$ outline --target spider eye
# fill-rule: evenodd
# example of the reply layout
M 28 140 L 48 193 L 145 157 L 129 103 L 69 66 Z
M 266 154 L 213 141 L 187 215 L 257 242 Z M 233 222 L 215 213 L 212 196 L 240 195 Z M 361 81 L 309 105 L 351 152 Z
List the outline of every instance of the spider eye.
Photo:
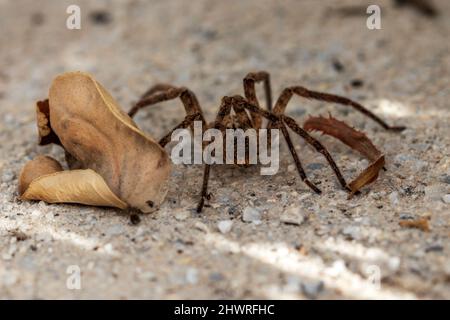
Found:
M 154 204 L 154 202 L 150 200 L 146 202 L 150 208 L 153 208 Z

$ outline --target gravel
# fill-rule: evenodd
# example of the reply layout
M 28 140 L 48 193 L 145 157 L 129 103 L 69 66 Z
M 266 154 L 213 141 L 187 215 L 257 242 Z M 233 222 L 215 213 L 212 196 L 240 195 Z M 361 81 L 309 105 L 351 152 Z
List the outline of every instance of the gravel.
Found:
M 229 220 L 221 220 L 223 221 L 219 221 L 217 224 L 219 231 L 224 234 L 230 232 L 232 228 L 233 224 L 233 221 Z
M 324 283 L 321 281 L 317 281 L 313 282 L 302 282 L 301 284 L 301 288 L 303 293 L 307 298 L 312 299 L 316 299 L 320 293 L 324 290 Z
M 251 222 L 255 224 L 260 224 L 261 222 L 261 212 L 258 210 L 254 208 L 250 207 L 245 207 L 244 211 L 243 209 L 242 220 L 245 222 Z
M 447 195 L 442 196 L 442 200 L 445 202 L 443 203 L 450 204 L 450 194 L 445 194 Z
M 295 207 L 290 207 L 283 212 L 280 217 L 280 221 L 286 224 L 290 224 L 299 226 L 300 225 L 305 221 L 305 214 L 301 208 Z

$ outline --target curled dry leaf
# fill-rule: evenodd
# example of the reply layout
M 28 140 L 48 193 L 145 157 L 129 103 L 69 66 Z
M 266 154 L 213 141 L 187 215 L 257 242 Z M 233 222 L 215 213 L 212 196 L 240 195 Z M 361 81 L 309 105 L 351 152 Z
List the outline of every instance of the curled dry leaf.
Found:
M 38 157 L 26 164 L 20 176 L 19 191 L 22 199 L 43 200 L 49 202 L 73 202 L 91 205 L 114 206 L 122 209 L 130 207 L 146 212 L 154 211 L 163 200 L 167 191 L 167 182 L 171 167 L 169 156 L 159 144 L 140 130 L 130 117 L 120 109 L 117 103 L 103 87 L 88 74 L 79 72 L 70 72 L 59 76 L 54 80 L 49 92 L 49 100 L 38 102 L 37 107 L 38 130 L 41 144 L 56 143 L 64 148 L 68 165 L 71 170 L 63 171 L 60 165 L 55 160 L 48 157 Z
M 90 205 L 107 206 L 111 206 L 121 208 L 126 208 L 127 204 L 114 195 L 106 184 L 103 178 L 94 171 L 90 169 L 82 170 L 70 170 L 64 171 L 61 165 L 53 158 L 46 156 L 39 156 L 28 162 L 23 169 L 19 181 L 19 192 L 23 199 L 36 200 L 43 200 L 50 203 L 81 203 Z
M 310 117 L 304 124 L 304 129 L 308 131 L 316 130 L 336 138 L 353 149 L 359 152 L 371 162 L 369 166 L 364 170 L 348 185 L 351 191 L 349 198 L 350 198 L 363 187 L 371 183 L 377 179 L 379 172 L 383 167 L 385 163 L 384 155 L 377 149 L 365 134 L 349 126 L 345 123 L 334 118 L 330 114 L 329 118 L 321 117 Z

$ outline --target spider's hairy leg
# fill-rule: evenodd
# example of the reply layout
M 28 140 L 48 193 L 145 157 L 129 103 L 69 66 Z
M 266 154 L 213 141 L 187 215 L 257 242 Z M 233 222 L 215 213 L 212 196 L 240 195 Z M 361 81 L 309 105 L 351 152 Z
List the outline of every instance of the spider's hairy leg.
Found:
M 191 126 L 192 126 L 195 121 L 202 121 L 203 125 L 203 130 L 205 130 L 204 125 L 204 121 L 203 116 L 199 113 L 194 113 L 196 114 L 191 114 L 186 116 L 184 120 L 179 124 L 173 128 L 170 132 L 160 139 L 158 143 L 163 147 L 165 147 L 170 141 L 172 135 L 175 130 L 180 129 L 185 129 Z
M 319 194 L 321 194 L 321 190 L 317 187 L 311 182 L 308 179 L 297 154 L 295 148 L 289 135 L 289 133 L 284 124 L 278 126 L 282 129 L 281 130 L 286 141 L 291 154 L 293 158 L 297 168 L 297 170 L 303 182 L 315 192 Z
M 162 102 L 178 98 L 182 101 L 186 114 L 185 119 L 170 131 L 170 132 L 160 139 L 159 143 L 163 148 L 170 140 L 173 132 L 178 129 L 190 127 L 192 129 L 195 121 L 201 121 L 203 133 L 207 128 L 206 122 L 204 118 L 202 110 L 198 101 L 194 93 L 190 90 L 184 87 L 177 87 L 166 84 L 157 84 L 145 92 L 140 99 L 129 111 L 128 115 L 132 117 L 142 108 Z M 207 196 L 207 185 L 209 177 L 209 166 L 206 165 L 203 179 L 202 198 L 196 210 L 200 212 L 203 206 L 204 200 Z
M 270 80 L 270 76 L 268 72 L 264 71 L 254 72 L 248 73 L 245 77 L 243 81 L 244 91 L 245 98 L 252 104 L 259 107 L 260 105 L 256 95 L 256 91 L 255 84 L 262 81 L 264 85 L 265 96 L 267 109 L 271 112 L 272 106 L 272 94 Z M 261 128 L 261 116 L 257 113 L 251 112 L 251 115 L 255 129 Z
M 141 95 L 139 100 L 141 100 L 149 96 L 154 94 L 154 93 L 163 91 L 167 91 L 168 89 L 175 88 L 175 86 L 169 84 L 163 83 L 160 83 L 156 84 L 151 87 Z
M 197 213 L 201 213 L 202 210 L 204 206 L 205 198 L 208 199 L 209 199 L 210 196 L 207 191 L 210 173 L 210 166 L 209 164 L 205 164 L 204 170 L 202 183 L 201 198 L 197 206 L 197 210 L 196 208 Z
M 176 87 L 169 85 L 163 84 L 159 84 L 151 88 L 143 95 L 139 101 L 135 103 L 128 113 L 129 116 L 132 117 L 141 109 L 147 106 L 153 105 L 162 102 L 178 98 L 182 101 L 184 107 L 187 115 L 195 114 L 198 113 L 203 114 L 198 101 L 194 93 L 190 90 L 184 87 Z
M 229 115 L 231 111 L 232 104 L 231 103 L 231 98 L 225 96 L 222 100 L 221 105 L 218 112 L 215 120 L 212 127 L 216 129 L 224 129 L 224 123 L 225 117 Z M 208 192 L 208 184 L 210 173 L 210 164 L 205 164 L 205 167 L 203 177 L 202 187 L 201 194 L 201 198 L 197 207 L 197 212 L 200 213 L 204 207 L 204 203 L 205 199 L 209 199 L 210 194 Z
M 306 142 L 315 148 L 317 152 L 321 153 L 324 156 L 334 172 L 340 183 L 342 187 L 348 191 L 350 190 L 348 187 L 346 182 L 339 168 L 328 151 L 325 146 L 313 137 L 306 131 L 297 124 L 294 119 L 284 115 L 282 115 L 283 122 L 291 129 L 296 133 L 302 137 Z
M 247 102 L 242 97 L 236 96 L 233 98 L 238 101 L 247 109 L 251 111 L 260 113 L 264 117 L 272 124 L 271 128 L 281 128 L 283 134 L 293 157 L 302 180 L 306 179 L 306 175 L 302 167 L 287 130 L 284 124 L 291 128 L 294 132 L 301 136 L 307 143 L 311 145 L 319 152 L 324 155 L 337 177 L 340 183 L 344 189 L 349 190 L 347 184 L 338 167 L 326 148 L 319 141 L 314 138 L 307 132 L 295 123 L 295 122 L 292 118 L 282 115 L 275 114 L 264 110 Z M 312 189 L 317 192 L 312 186 L 305 182 Z
M 293 158 L 300 176 L 303 182 L 315 192 L 319 194 L 321 193 L 321 190 L 310 181 L 308 179 L 293 144 L 288 132 L 281 118 L 275 115 L 268 111 L 262 109 L 258 106 L 253 105 L 240 96 L 234 96 L 232 99 L 232 104 L 240 106 L 240 108 L 244 108 L 252 112 L 257 113 L 261 116 L 264 117 L 274 124 L 272 128 L 277 129 L 281 129 L 289 148 L 289 150 Z
M 284 114 L 286 108 L 290 100 L 294 94 L 296 94 L 307 99 L 310 99 L 328 102 L 335 103 L 352 107 L 373 120 L 383 127 L 384 129 L 392 131 L 401 131 L 406 128 L 403 126 L 389 126 L 386 122 L 366 108 L 360 104 L 348 98 L 341 96 L 322 92 L 312 91 L 300 86 L 292 86 L 294 87 L 289 87 L 283 90 L 276 103 L 274 109 L 274 114 Z

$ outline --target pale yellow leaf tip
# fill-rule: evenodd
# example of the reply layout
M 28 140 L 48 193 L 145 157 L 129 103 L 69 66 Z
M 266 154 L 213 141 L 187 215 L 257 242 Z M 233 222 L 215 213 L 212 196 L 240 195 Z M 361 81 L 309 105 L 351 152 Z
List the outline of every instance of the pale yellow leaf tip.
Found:
M 19 191 L 23 200 L 42 200 L 49 203 L 76 203 L 88 205 L 115 207 L 125 209 L 128 205 L 118 198 L 109 188 L 102 177 L 90 169 L 62 171 L 61 167 L 57 161 L 49 157 L 39 156 L 37 158 L 27 163 L 22 172 L 20 178 Z

